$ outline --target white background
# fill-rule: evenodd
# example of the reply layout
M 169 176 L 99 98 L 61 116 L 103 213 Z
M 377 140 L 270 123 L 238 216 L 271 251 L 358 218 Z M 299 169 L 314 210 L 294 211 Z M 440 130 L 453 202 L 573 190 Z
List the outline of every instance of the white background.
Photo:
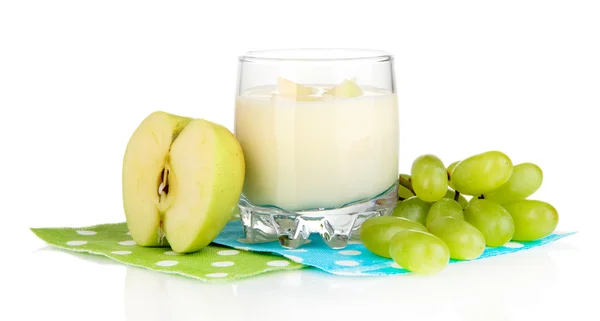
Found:
M 3 319 L 100 320 L 328 320 L 332 319 L 479 320 L 536 320 L 557 319 L 598 320 L 596 260 L 598 253 L 599 196 L 600 12 L 597 1 L 356 1 L 168 1 L 22 1 L 0 1 L 0 207 L 3 247 L 0 266 Z M 504 151 L 516 162 L 532 161 L 544 169 L 544 185 L 533 197 L 551 202 L 560 212 L 559 230 L 579 232 L 554 244 L 526 252 L 452 266 L 432 278 L 408 276 L 363 279 L 330 276 L 313 272 L 296 272 L 265 276 L 216 286 L 129 268 L 100 259 L 86 259 L 48 248 L 29 231 L 29 227 L 76 226 L 123 221 L 120 184 L 122 155 L 130 134 L 149 112 L 160 110 L 209 119 L 233 129 L 233 105 L 238 56 L 249 50 L 293 47 L 350 47 L 381 49 L 394 53 L 400 106 L 401 171 L 407 172 L 414 157 L 432 152 L 448 163 L 471 154 L 493 149 Z

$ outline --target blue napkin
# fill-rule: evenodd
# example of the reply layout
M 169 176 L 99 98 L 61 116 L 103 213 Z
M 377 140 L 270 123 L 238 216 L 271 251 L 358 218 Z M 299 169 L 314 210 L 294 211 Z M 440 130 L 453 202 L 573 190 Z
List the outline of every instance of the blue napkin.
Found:
M 235 248 L 241 250 L 272 253 L 281 255 L 293 261 L 316 268 L 335 275 L 358 276 L 366 276 L 387 275 L 409 273 L 406 269 L 401 268 L 391 259 L 378 256 L 366 249 L 360 242 L 350 241 L 346 248 L 339 250 L 334 250 L 328 247 L 321 239 L 319 235 L 311 235 L 310 242 L 297 249 L 285 249 L 277 242 L 250 244 L 242 242 L 245 237 L 241 221 L 231 221 L 213 242 L 214 243 Z M 555 233 L 541 239 L 530 242 L 510 242 L 503 247 L 487 248 L 477 260 L 489 257 L 517 252 L 540 246 L 560 239 L 576 232 L 568 232 L 566 233 Z M 450 260 L 451 264 L 464 261 Z

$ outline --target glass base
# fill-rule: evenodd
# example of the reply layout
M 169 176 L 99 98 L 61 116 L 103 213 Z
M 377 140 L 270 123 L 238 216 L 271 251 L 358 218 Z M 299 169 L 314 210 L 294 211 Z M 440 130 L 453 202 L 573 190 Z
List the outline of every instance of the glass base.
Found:
M 286 211 L 276 207 L 262 207 L 251 204 L 246 198 L 242 196 L 239 203 L 240 215 L 246 237 L 243 241 L 247 243 L 261 243 L 278 241 L 285 248 L 295 249 L 309 242 L 308 238 L 312 234 L 319 234 L 325 243 L 332 249 L 343 249 L 351 239 L 359 239 L 359 229 L 362 223 L 370 217 L 390 215 L 397 203 L 398 191 L 397 183 L 383 193 L 371 199 L 349 204 L 339 208 L 329 209 L 320 209 L 300 211 Z

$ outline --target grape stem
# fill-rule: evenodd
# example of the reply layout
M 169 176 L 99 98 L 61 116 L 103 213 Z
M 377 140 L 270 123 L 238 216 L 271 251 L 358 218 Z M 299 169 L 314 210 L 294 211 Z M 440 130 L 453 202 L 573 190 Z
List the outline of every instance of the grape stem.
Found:
M 416 195 L 412 187 L 411 178 L 406 179 L 402 177 L 400 177 L 399 180 L 400 185 L 404 186 L 405 187 L 411 191 L 412 193 Z
M 455 191 L 455 193 L 454 200 L 458 202 L 460 196 L 460 192 L 459 191 Z
M 480 195 L 479 194 L 478 199 L 484 199 L 484 195 L 482 195 L 484 194 Z

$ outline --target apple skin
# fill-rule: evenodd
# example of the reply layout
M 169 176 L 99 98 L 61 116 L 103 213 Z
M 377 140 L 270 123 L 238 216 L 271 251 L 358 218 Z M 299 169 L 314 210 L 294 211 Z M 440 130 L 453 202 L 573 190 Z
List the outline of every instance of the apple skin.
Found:
M 198 251 L 212 242 L 231 219 L 234 213 L 241 195 L 245 176 L 245 160 L 241 146 L 233 134 L 226 128 L 221 125 L 201 119 L 191 121 L 183 130 L 173 144 L 171 152 L 171 165 L 176 178 L 179 169 L 187 166 L 188 173 L 191 177 L 179 177 L 180 182 L 174 186 L 185 186 L 187 193 L 192 193 L 191 197 L 197 197 L 200 201 L 193 207 L 186 207 L 183 202 L 179 207 L 176 199 L 171 201 L 173 205 L 165 213 L 164 227 L 166 236 L 173 251 L 182 253 Z M 193 150 L 184 144 L 191 141 L 195 142 L 198 146 L 192 146 Z M 201 137 L 197 141 L 187 137 Z M 191 166 L 189 162 L 196 162 L 196 166 Z M 194 150 L 203 154 L 195 155 Z M 184 179 L 190 180 L 184 183 Z M 193 168 L 192 172 L 188 171 Z

